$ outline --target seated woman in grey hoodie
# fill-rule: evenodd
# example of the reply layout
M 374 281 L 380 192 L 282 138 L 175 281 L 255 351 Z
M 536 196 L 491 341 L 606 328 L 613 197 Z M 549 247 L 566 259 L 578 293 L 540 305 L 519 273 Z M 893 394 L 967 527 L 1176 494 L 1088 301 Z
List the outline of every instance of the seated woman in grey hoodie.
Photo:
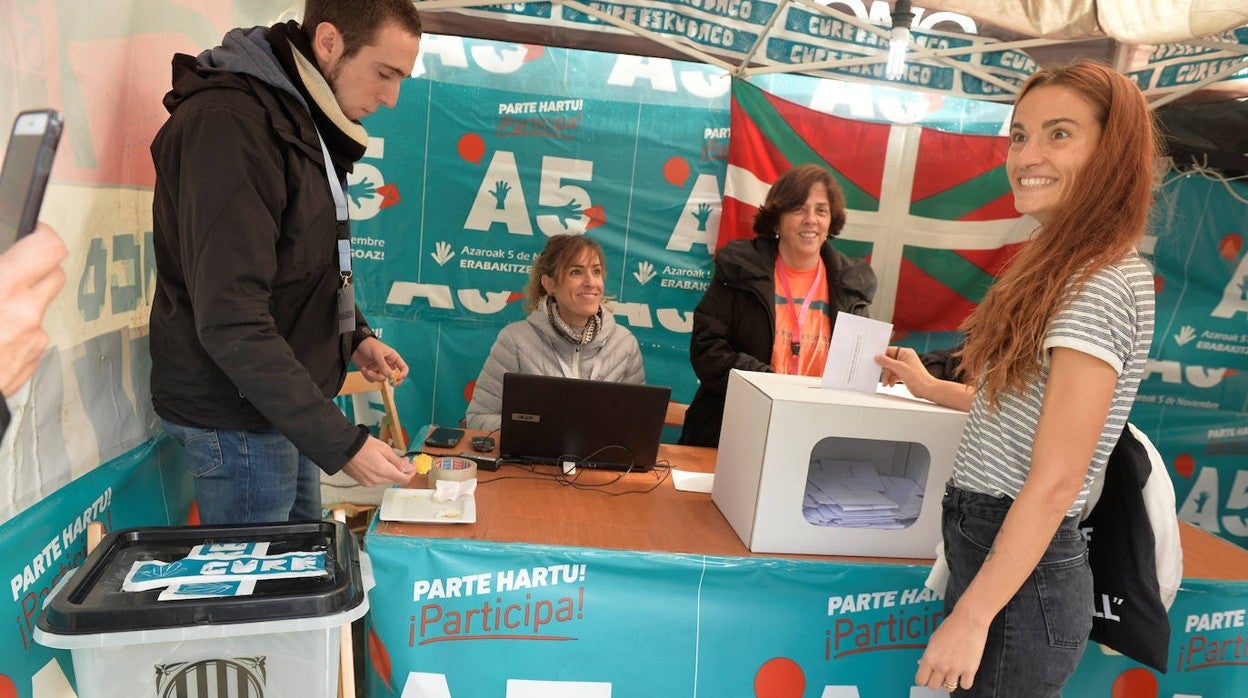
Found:
M 503 375 L 507 372 L 643 384 L 644 370 L 638 342 L 628 329 L 616 323 L 613 314 L 604 311 L 605 254 L 596 242 L 581 235 L 559 235 L 550 238 L 542 251 L 534 261 L 525 291 L 525 308 L 530 313 L 526 319 L 507 325 L 499 334 L 477 379 L 465 420 L 469 429 L 495 430 L 501 426 L 501 399 Z

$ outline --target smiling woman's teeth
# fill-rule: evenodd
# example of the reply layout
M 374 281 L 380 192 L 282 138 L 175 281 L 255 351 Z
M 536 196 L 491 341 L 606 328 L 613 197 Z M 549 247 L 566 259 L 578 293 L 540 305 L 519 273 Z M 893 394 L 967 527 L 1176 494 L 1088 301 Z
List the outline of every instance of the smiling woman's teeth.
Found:
M 1019 181 L 1021 186 L 1028 187 L 1036 187 L 1049 185 L 1056 181 L 1054 178 L 1021 178 Z

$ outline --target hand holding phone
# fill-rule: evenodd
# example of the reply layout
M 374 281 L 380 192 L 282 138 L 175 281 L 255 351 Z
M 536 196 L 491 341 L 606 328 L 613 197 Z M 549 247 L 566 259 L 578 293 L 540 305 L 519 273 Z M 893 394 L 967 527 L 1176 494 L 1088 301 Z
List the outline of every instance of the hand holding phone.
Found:
M 62 130 L 61 116 L 54 110 L 21 111 L 15 118 L 0 171 L 0 252 L 6 250 L 18 239 L 27 235 L 35 228 L 53 161 Z

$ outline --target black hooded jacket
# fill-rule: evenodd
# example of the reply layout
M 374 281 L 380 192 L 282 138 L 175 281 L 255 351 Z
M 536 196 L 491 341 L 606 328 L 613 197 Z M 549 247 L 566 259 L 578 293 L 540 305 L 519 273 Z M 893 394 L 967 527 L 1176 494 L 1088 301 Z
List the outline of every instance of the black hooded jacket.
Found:
M 151 143 L 156 175 L 153 214 L 157 283 L 151 314 L 152 396 L 157 415 L 171 422 L 192 427 L 252 430 L 274 427 L 326 472 L 337 472 L 362 447 L 368 432 L 348 421 L 331 399 L 342 385 L 351 352 L 370 332 L 357 311 L 357 332 L 340 334 L 336 325 L 336 293 L 340 284 L 335 210 L 318 135 L 308 108 L 272 52 L 266 28 L 230 31 L 222 45 L 196 58 L 180 54 L 173 59 L 173 88 L 164 99 L 171 116 Z
M 695 310 L 690 345 L 690 361 L 700 384 L 686 413 L 680 443 L 686 445 L 717 446 L 719 439 L 730 369 L 769 372 L 776 328 L 774 271 L 779 242 L 773 238 L 755 238 L 730 242 L 715 253 L 715 270 L 711 284 Z M 865 316 L 876 289 L 877 282 L 873 271 L 864 259 L 851 259 L 825 242 L 820 251 L 827 272 L 828 294 L 833 306 L 827 309 L 834 324 L 837 310 Z

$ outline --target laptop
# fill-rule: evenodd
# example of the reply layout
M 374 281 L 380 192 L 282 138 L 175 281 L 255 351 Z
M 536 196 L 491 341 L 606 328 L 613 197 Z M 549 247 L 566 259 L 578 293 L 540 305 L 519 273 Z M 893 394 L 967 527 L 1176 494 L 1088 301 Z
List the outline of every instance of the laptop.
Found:
M 500 460 L 554 464 L 573 459 L 578 467 L 639 471 L 650 471 L 655 463 L 670 394 L 668 387 L 512 373 L 506 373 L 503 382 L 500 439 Z

